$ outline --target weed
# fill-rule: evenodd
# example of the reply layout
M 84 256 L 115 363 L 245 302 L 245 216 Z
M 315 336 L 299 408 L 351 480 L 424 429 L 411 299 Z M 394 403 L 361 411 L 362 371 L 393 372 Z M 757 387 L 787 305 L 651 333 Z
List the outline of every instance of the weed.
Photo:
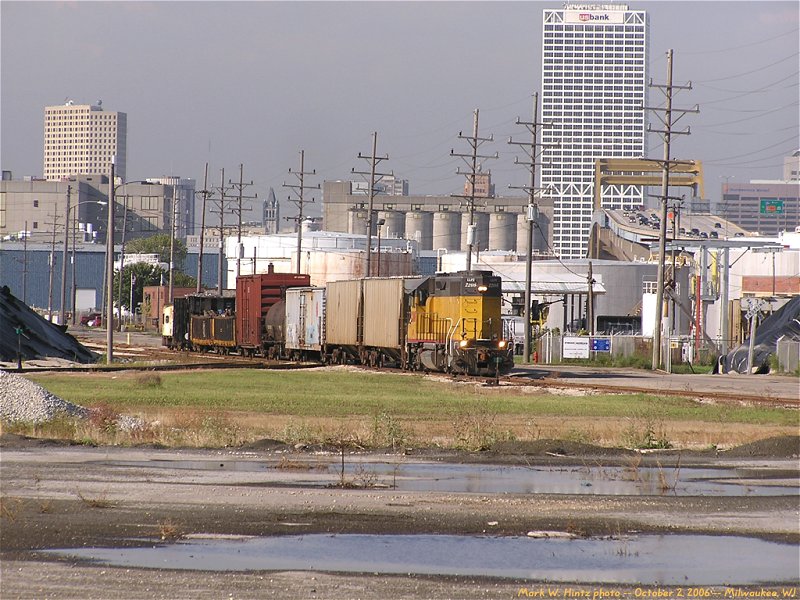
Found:
M 19 498 L 10 499 L 6 497 L 0 497 L 0 517 L 14 522 L 18 513 L 22 505 L 22 500 L 18 499 Z
M 89 423 L 95 428 L 107 434 L 113 434 L 117 429 L 117 421 L 119 417 L 119 413 L 106 403 L 102 403 L 97 405 L 91 409 L 89 416 Z
M 182 539 L 185 535 L 181 528 L 176 524 L 169 520 L 159 522 L 158 527 L 161 540 L 166 541 L 176 541 Z
M 636 482 L 637 481 L 642 482 L 640 468 L 642 461 L 642 455 L 638 453 L 628 458 L 624 472 L 629 480 Z
M 482 402 L 473 408 L 463 409 L 455 414 L 452 423 L 456 447 L 466 450 L 477 451 L 489 450 L 496 442 L 503 440 L 503 436 L 495 429 L 496 413 L 490 411 L 486 402 Z
M 41 500 L 40 503 L 40 512 L 43 513 L 50 513 L 52 509 L 52 500 Z
M 672 447 L 668 439 L 667 439 L 663 421 L 653 410 L 645 410 L 640 412 L 630 420 L 629 425 L 622 431 L 622 442 L 626 447 L 638 449 L 664 449 Z
M 304 421 L 298 422 L 290 419 L 284 427 L 281 438 L 286 444 L 304 444 L 316 442 L 319 438 L 318 434 Z
M 159 373 L 152 371 L 146 371 L 138 374 L 134 380 L 138 387 L 149 388 L 159 388 L 163 385 L 162 379 Z
M 107 497 L 105 493 L 98 497 L 92 498 L 84 496 L 79 490 L 76 490 L 75 493 L 78 497 L 87 507 L 94 508 L 112 508 L 114 505 Z
M 406 446 L 410 438 L 410 433 L 406 430 L 395 416 L 385 411 L 383 411 L 374 416 L 371 440 L 371 445 L 377 447 L 391 447 L 393 451 Z
M 659 488 L 662 493 L 665 493 L 669 491 L 675 491 L 679 480 L 681 464 L 681 457 L 679 453 L 677 462 L 673 472 L 672 482 L 670 483 L 660 462 L 657 460 L 657 465 L 659 473 Z
M 363 463 L 356 466 L 353 477 L 356 486 L 363 488 L 373 488 L 377 484 L 378 476 L 376 472 L 368 468 Z
M 274 467 L 277 469 L 284 470 L 301 471 L 305 471 L 312 470 L 314 467 L 310 464 L 306 462 L 298 461 L 289 459 L 285 456 L 282 456 L 280 462 Z

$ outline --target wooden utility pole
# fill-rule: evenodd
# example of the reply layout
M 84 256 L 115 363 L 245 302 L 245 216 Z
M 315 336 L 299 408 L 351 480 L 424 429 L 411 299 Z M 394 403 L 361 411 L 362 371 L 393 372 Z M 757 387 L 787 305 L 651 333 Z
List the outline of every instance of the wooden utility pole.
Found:
M 49 258 L 49 274 L 48 297 L 48 320 L 52 322 L 53 285 L 55 265 L 55 249 L 58 220 L 57 212 L 58 210 L 57 202 L 54 206 L 54 211 L 52 216 L 53 220 L 49 223 L 47 225 L 52 227 L 52 231 L 51 246 Z
M 472 251 L 476 242 L 474 217 L 475 209 L 475 187 L 477 175 L 479 168 L 478 159 L 499 158 L 499 153 L 487 156 L 478 154 L 478 149 L 481 144 L 493 141 L 493 134 L 486 138 L 479 138 L 478 133 L 479 109 L 475 109 L 473 123 L 473 136 L 464 136 L 460 131 L 457 138 L 467 140 L 471 148 L 471 152 L 467 154 L 456 153 L 451 148 L 450 157 L 461 157 L 470 168 L 466 173 L 457 168 L 456 174 L 467 176 L 469 188 L 469 194 L 456 194 L 452 195 L 466 200 L 469 217 L 469 223 L 467 231 L 467 245 L 466 270 L 471 271 Z
M 667 51 L 667 85 L 657 85 L 650 83 L 651 87 L 659 88 L 664 92 L 666 99 L 666 106 L 657 108 L 649 107 L 644 108 L 655 112 L 664 126 L 664 130 L 654 130 L 648 126 L 648 131 L 662 134 L 664 150 L 662 164 L 662 170 L 661 201 L 657 285 L 656 313 L 653 337 L 652 369 L 657 371 L 661 366 L 661 351 L 662 339 L 661 332 L 663 315 L 665 268 L 667 207 L 670 167 L 686 161 L 675 161 L 670 159 L 671 141 L 673 135 L 690 133 L 689 127 L 682 131 L 676 131 L 672 128 L 678 120 L 688 112 L 698 113 L 700 108 L 686 109 L 675 109 L 672 102 L 675 90 L 691 90 L 691 83 L 684 86 L 673 85 L 673 49 Z M 676 118 L 675 113 L 680 113 Z
M 304 217 L 304 191 L 307 189 L 320 189 L 320 185 L 310 186 L 305 186 L 305 175 L 315 175 L 317 171 L 313 170 L 308 172 L 304 171 L 304 150 L 300 150 L 300 171 L 294 171 L 290 168 L 289 173 L 294 174 L 298 180 L 298 184 L 291 184 L 283 183 L 283 187 L 289 188 L 293 190 L 296 196 L 294 199 L 290 196 L 288 199 L 294 203 L 298 208 L 298 213 L 297 217 L 286 217 L 287 220 L 295 220 L 297 228 L 297 256 L 296 273 L 301 274 L 302 234 L 302 225 Z M 314 203 L 314 197 L 310 202 Z
M 367 257 L 366 274 L 367 278 L 371 276 L 371 243 L 374 219 L 374 198 L 376 191 L 375 184 L 381 180 L 384 176 L 393 175 L 393 172 L 387 173 L 378 173 L 376 170 L 378 164 L 384 160 L 388 160 L 388 155 L 381 157 L 377 156 L 377 132 L 373 132 L 373 136 L 372 152 L 370 156 L 366 156 L 359 152 L 358 157 L 369 161 L 370 167 L 370 172 L 362 172 L 352 169 L 352 174 L 359 174 L 363 176 L 369 175 L 368 204 L 368 209 L 366 229 L 367 242 L 366 247 Z
M 541 152 L 538 148 L 553 147 L 549 144 L 542 144 L 537 141 L 539 128 L 552 126 L 552 123 L 545 123 L 538 121 L 538 91 L 533 96 L 533 117 L 531 122 L 524 122 L 517 118 L 516 124 L 525 126 L 531 134 L 531 142 L 517 142 L 509 137 L 508 143 L 520 146 L 526 153 L 528 161 L 520 161 L 515 156 L 515 163 L 529 166 L 530 175 L 529 186 L 508 186 L 512 189 L 522 189 L 527 191 L 529 196 L 529 203 L 527 209 L 528 232 L 526 263 L 526 285 L 524 299 L 525 304 L 524 313 L 524 336 L 523 355 L 525 363 L 530 363 L 531 358 L 532 324 L 531 306 L 532 264 L 534 233 L 534 227 L 538 225 L 538 207 L 536 181 L 536 169 L 537 159 Z
M 245 187 L 254 185 L 252 180 L 248 183 L 244 183 L 243 178 L 243 164 L 240 164 L 240 177 L 238 183 L 229 181 L 229 185 L 238 190 L 237 199 L 238 199 L 236 207 L 233 211 L 237 216 L 238 220 L 237 233 L 237 240 L 235 277 L 238 278 L 240 274 L 240 266 L 242 255 L 241 238 L 242 240 L 242 214 L 244 210 L 252 210 L 249 208 L 243 209 L 243 199 L 257 199 L 257 194 L 250 196 L 243 195 L 243 191 Z
M 219 198 L 215 200 L 219 214 L 219 233 L 218 256 L 218 278 L 217 291 L 218 295 L 222 295 L 223 286 L 224 236 L 224 219 L 226 199 L 227 199 L 224 174 L 225 174 L 224 167 L 221 171 L 221 182 L 219 187 L 214 190 L 219 193 Z M 212 207 L 211 212 L 216 212 Z
M 211 193 L 208 189 L 208 161 L 205 164 L 203 189 L 198 192 L 202 195 L 201 221 L 197 275 L 196 293 L 200 293 L 202 288 L 202 277 L 204 244 L 205 232 L 205 221 L 206 205 L 208 197 Z
M 66 315 L 66 289 L 67 263 L 69 236 L 69 219 L 71 196 L 71 185 L 67 185 L 67 190 L 65 214 L 64 233 L 62 256 L 61 275 L 61 289 L 60 300 L 59 325 L 65 325 Z M 113 257 L 112 264 L 113 266 Z

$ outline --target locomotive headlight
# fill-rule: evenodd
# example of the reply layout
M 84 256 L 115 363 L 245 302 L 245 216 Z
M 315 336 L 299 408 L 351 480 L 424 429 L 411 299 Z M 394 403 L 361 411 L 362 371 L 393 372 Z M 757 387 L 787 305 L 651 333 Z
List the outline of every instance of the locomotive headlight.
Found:
M 507 342 L 504 340 L 500 340 L 498 343 L 498 348 L 502 349 L 506 347 Z
M 487 291 L 488 289 L 489 288 L 485 285 L 479 285 L 477 289 L 479 291 L 477 292 L 483 293 Z
M 465 348 L 467 347 L 469 343 L 468 340 L 461 340 L 459 343 L 460 348 Z

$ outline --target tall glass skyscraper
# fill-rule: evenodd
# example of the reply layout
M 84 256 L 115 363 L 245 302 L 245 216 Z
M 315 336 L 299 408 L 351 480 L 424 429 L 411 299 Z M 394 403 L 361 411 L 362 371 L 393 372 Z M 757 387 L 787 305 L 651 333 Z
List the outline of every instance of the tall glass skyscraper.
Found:
M 543 25 L 542 80 L 541 92 L 542 120 L 554 124 L 542 130 L 542 142 L 557 147 L 546 148 L 542 155 L 541 186 L 548 189 L 554 201 L 553 236 L 555 254 L 565 258 L 578 258 L 586 255 L 593 208 L 595 160 L 602 158 L 644 158 L 647 152 L 645 114 L 643 107 L 647 102 L 647 79 L 649 25 L 646 11 L 632 11 L 624 4 L 566 4 L 560 9 L 544 9 Z M 608 185 L 602 191 L 602 207 L 625 208 L 643 204 L 643 189 L 638 185 Z

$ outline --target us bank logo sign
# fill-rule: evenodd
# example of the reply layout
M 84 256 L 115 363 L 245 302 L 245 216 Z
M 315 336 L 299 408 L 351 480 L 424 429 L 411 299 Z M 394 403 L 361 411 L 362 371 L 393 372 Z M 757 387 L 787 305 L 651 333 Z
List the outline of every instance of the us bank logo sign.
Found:
M 575 10 L 567 10 L 564 15 L 564 22 L 574 24 L 624 24 L 624 12 L 620 11 L 597 11 Z

